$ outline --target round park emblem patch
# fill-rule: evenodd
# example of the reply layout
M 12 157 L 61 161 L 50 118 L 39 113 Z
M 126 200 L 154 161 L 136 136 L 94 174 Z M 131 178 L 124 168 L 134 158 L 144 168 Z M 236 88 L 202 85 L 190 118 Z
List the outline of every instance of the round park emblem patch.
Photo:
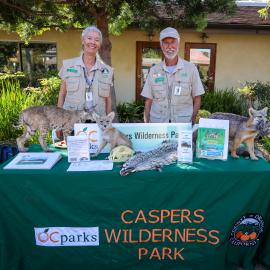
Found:
M 258 241 L 260 236 L 263 232 L 264 228 L 264 223 L 263 218 L 261 215 L 257 214 L 247 214 L 243 216 L 235 223 L 230 235 L 230 239 L 229 239 L 232 245 L 239 246 L 247 246 L 247 247 L 256 245 Z

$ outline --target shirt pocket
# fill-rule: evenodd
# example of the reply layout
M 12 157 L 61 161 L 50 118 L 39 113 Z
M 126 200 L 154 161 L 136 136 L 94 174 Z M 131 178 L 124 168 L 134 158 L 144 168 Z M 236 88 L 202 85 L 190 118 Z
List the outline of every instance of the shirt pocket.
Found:
M 150 115 L 150 123 L 158 123 L 162 122 L 161 119 L 162 114 L 161 111 L 161 107 L 157 104 L 153 103 L 151 108 Z
M 172 105 L 179 105 L 190 104 L 191 96 L 191 87 L 189 82 L 187 81 L 178 81 L 173 84 L 172 95 L 172 99 L 171 101 Z
M 99 80 L 98 83 L 98 93 L 100 97 L 108 97 L 110 96 L 111 82 L 110 84 L 109 80 Z
M 180 81 L 179 83 L 178 81 L 178 85 L 181 87 L 181 91 L 180 95 L 185 96 L 190 95 L 191 93 L 191 85 L 189 81 Z
M 64 109 L 69 110 L 83 110 L 84 108 L 84 106 L 80 104 L 73 101 L 65 100 L 63 107 Z
M 159 101 L 163 101 L 166 97 L 166 90 L 163 88 L 166 86 L 158 84 L 154 84 L 153 86 L 152 84 L 152 95 L 154 100 Z
M 69 94 L 73 94 L 73 93 L 78 91 L 80 82 L 80 72 L 76 72 L 78 73 L 75 73 L 71 75 L 71 74 L 66 78 L 66 82 L 67 92 L 71 93 Z

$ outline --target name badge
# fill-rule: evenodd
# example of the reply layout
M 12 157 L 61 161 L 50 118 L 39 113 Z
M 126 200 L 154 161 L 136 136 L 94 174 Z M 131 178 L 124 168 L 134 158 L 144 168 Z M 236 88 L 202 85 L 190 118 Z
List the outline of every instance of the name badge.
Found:
M 157 83 L 162 82 L 166 79 L 162 76 L 155 78 L 155 83 Z
M 185 72 L 186 73 L 181 73 L 181 75 L 179 76 L 183 77 L 187 77 L 187 73 Z
M 86 101 L 92 101 L 93 100 L 93 96 L 92 92 L 88 91 L 90 92 L 86 92 Z
M 175 86 L 174 91 L 174 95 L 178 95 L 177 96 L 181 95 L 181 89 L 182 91 L 181 86 Z
M 71 68 L 67 69 L 68 73 L 69 72 L 77 73 L 78 71 L 78 70 Z

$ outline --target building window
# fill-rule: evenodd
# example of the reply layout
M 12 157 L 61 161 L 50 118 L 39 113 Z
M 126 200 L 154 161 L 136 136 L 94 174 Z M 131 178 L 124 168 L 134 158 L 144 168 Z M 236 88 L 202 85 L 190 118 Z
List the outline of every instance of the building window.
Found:
M 27 45 L 22 43 L 14 42 L 0 42 L 0 72 L 13 72 L 22 71 L 27 73 L 38 72 L 47 72 L 57 68 L 57 63 L 56 58 L 57 54 L 56 45 L 55 43 L 31 43 Z
M 155 42 L 137 41 L 136 44 L 136 100 L 140 100 L 141 96 L 140 95 L 148 74 L 151 67 L 156 64 L 161 62 L 163 57 L 162 51 L 160 47 L 160 43 L 159 42 Z
M 185 59 L 195 64 L 196 64 L 197 67 L 201 77 L 202 81 L 208 89 L 209 90 L 214 90 L 215 78 L 216 55 L 216 44 L 214 43 L 185 43 Z
M 22 70 L 20 68 L 19 45 L 20 44 L 13 42 L 0 42 L 0 72 L 6 72 L 10 71 L 15 72 Z

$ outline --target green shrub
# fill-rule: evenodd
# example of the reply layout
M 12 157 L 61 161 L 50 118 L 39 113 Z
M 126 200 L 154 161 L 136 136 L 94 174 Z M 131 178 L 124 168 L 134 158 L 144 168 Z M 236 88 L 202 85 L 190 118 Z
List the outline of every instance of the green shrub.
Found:
M 57 77 L 58 71 L 56 70 L 50 70 L 52 71 L 44 72 L 38 71 L 32 72 L 30 75 L 29 73 L 25 74 L 26 77 L 28 81 L 28 85 L 31 86 L 36 87 L 40 87 L 40 81 L 44 79 L 48 79 L 52 77 Z
M 119 103 L 117 106 L 117 111 L 120 123 L 130 123 L 143 122 L 144 103 L 141 99 L 140 101 L 129 102 L 123 103 Z
M 7 81 L 7 80 L 11 82 L 19 81 L 22 88 L 25 88 L 30 86 L 33 87 L 40 87 L 40 81 L 44 79 L 49 79 L 52 77 L 57 77 L 58 71 L 56 70 L 50 70 L 52 71 L 44 72 L 46 73 L 38 71 L 34 72 L 30 73 L 32 74 L 22 72 L 10 73 L 0 73 L 0 82 L 3 81 Z
M 263 137 L 261 142 L 263 146 L 263 147 L 270 155 L 270 137 L 269 139 L 266 135 L 265 137 Z
M 22 131 L 15 128 L 14 126 L 18 121 L 18 117 L 20 112 L 24 109 L 30 106 L 35 105 L 41 105 L 40 95 L 40 91 L 28 91 L 21 89 L 19 82 L 11 82 L 8 80 L 0 82 L 1 89 L 0 94 L 0 141 L 6 141 L 17 137 Z
M 45 105 L 56 105 L 57 103 L 58 96 L 61 83 L 61 79 L 59 77 L 53 76 L 49 78 L 44 78 L 39 80 L 39 83 L 41 87 L 42 100 L 42 104 Z
M 35 85 L 39 87 L 29 87 L 30 82 L 29 78 L 21 72 L 13 74 L 5 73 L 0 74 L 0 142 L 8 141 L 12 141 L 22 133 L 22 129 L 17 129 L 13 126 L 18 122 L 18 117 L 20 112 L 24 109 L 31 106 L 36 105 L 56 105 L 61 82 L 60 78 L 55 76 L 47 77 L 51 74 L 47 74 L 41 78 L 36 81 Z M 31 143 L 37 143 L 37 134 L 31 141 Z
M 206 110 L 199 110 L 197 116 L 196 117 L 196 121 L 194 122 L 199 123 L 199 119 L 202 118 L 207 118 L 212 114 L 208 111 Z
M 255 82 L 246 82 L 244 86 L 243 87 L 238 89 L 241 94 L 243 95 L 250 104 L 250 105 L 256 109 L 261 109 L 265 107 L 269 108 L 268 114 L 270 117 L 270 82 L 263 82 L 257 81 Z
M 248 113 L 248 104 L 246 100 L 246 99 L 241 98 L 241 96 L 238 91 L 237 91 L 233 89 L 223 89 L 225 90 L 206 91 L 206 92 L 202 97 L 201 109 L 206 110 L 212 113 L 217 112 L 224 112 L 233 113 L 241 115 L 247 115 Z
M 11 82 L 9 83 L 14 83 L 18 81 L 19 81 L 21 87 L 27 87 L 29 83 L 26 75 L 22 72 L 17 72 L 15 73 L 0 73 L 0 83 Z

